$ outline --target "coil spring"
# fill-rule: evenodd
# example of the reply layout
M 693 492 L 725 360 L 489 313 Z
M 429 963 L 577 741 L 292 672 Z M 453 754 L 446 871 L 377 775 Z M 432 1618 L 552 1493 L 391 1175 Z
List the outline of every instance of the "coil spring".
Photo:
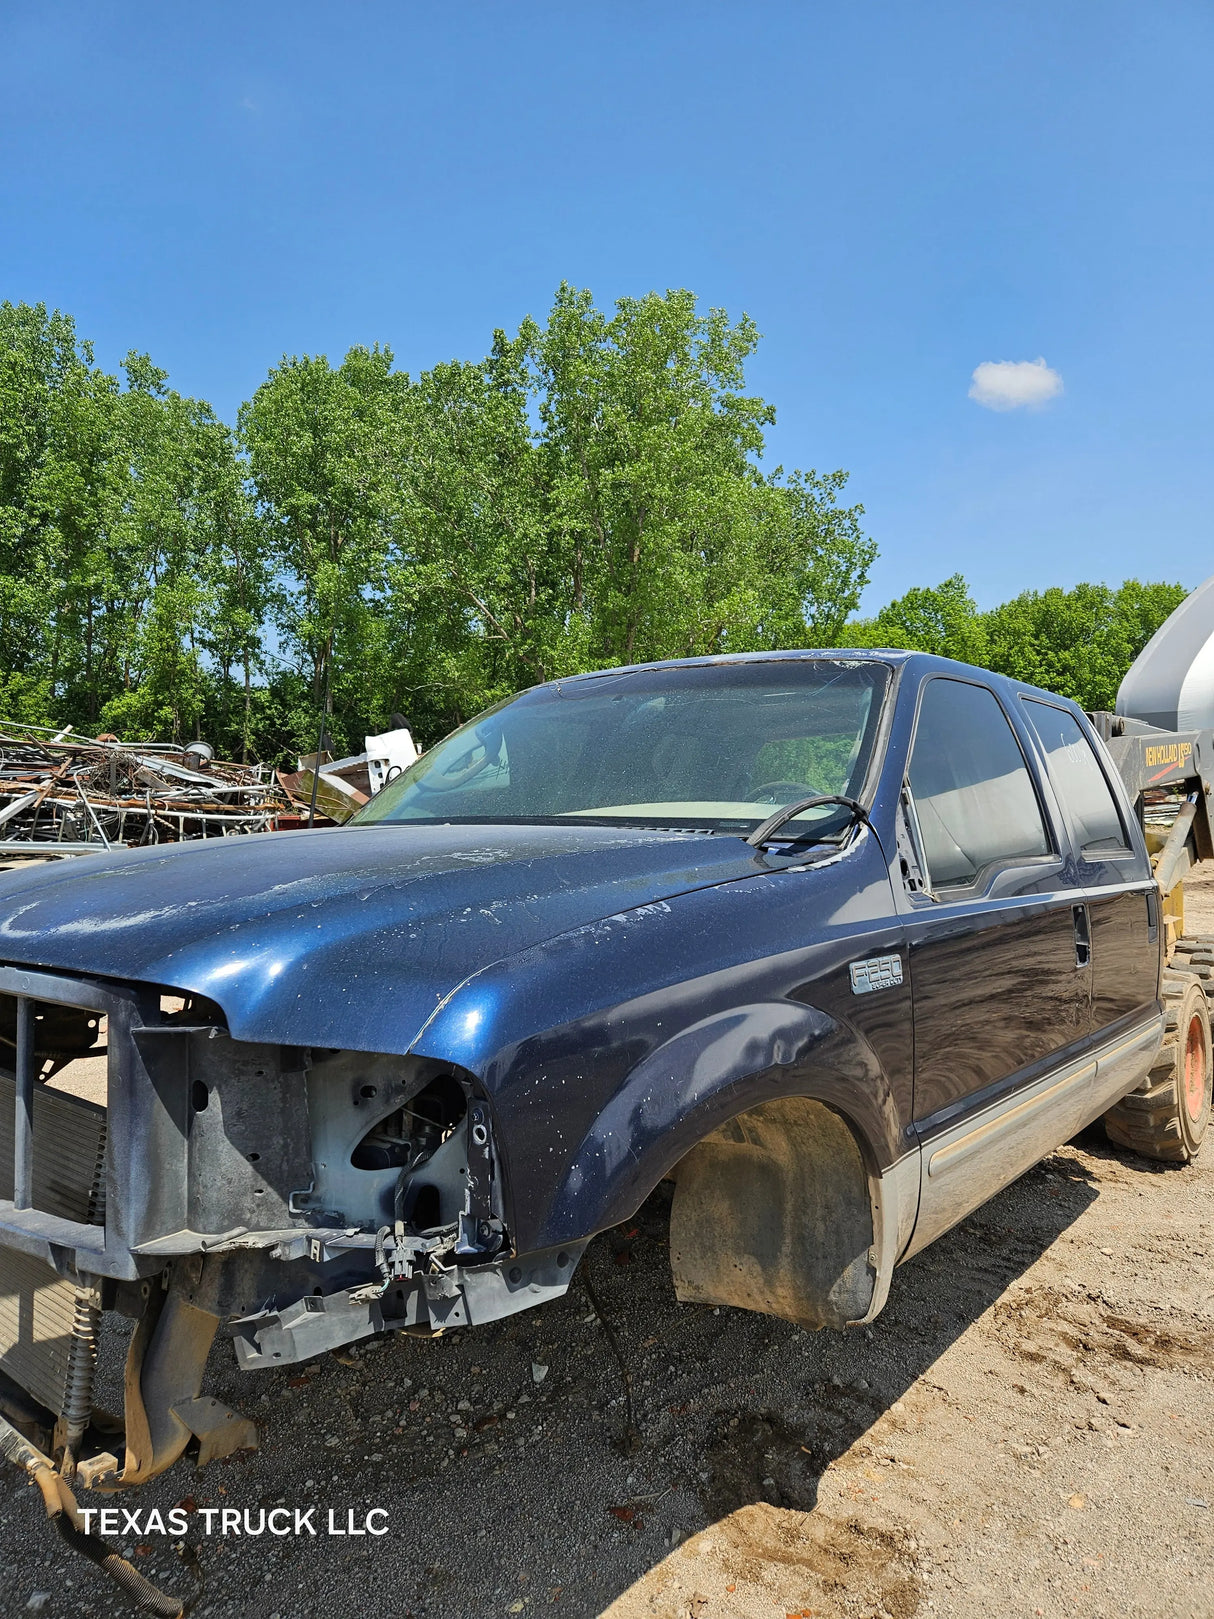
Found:
M 72 1330 L 61 1410 L 66 1468 L 69 1474 L 74 1470 L 72 1463 L 92 1415 L 100 1313 L 93 1288 L 78 1286 L 75 1293 Z M 105 1202 L 105 1157 L 103 1136 L 89 1197 L 88 1220 L 93 1224 L 103 1217 Z
M 72 1333 L 61 1413 L 64 1425 L 64 1437 L 68 1450 L 74 1454 L 92 1415 L 94 1383 L 100 1313 L 94 1302 L 94 1294 L 87 1288 L 78 1288 L 75 1296 Z

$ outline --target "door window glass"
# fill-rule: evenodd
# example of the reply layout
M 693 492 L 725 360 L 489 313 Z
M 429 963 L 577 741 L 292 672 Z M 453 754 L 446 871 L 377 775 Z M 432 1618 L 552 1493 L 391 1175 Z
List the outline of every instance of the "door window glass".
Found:
M 1124 852 L 1129 848 L 1125 829 L 1106 778 L 1090 744 L 1073 715 L 1052 705 L 1024 698 L 1025 710 L 1046 754 L 1052 781 L 1074 826 L 1083 853 Z
M 974 884 L 984 869 L 995 863 L 1042 857 L 1051 851 L 1035 788 L 1011 725 L 991 690 L 948 678 L 934 678 L 924 688 L 909 773 L 910 788 L 931 884 L 938 888 Z

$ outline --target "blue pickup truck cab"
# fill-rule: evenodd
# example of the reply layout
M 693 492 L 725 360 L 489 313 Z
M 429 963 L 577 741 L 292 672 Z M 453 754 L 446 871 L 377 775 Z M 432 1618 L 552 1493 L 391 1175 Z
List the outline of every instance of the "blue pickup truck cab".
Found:
M 0 1345 L 4 1389 L 79 1484 L 116 1487 L 152 1477 L 198 1436 L 205 1457 L 249 1440 L 248 1426 L 200 1397 L 202 1369 L 215 1332 L 230 1335 L 242 1367 L 280 1366 L 380 1331 L 470 1328 L 562 1293 L 591 1237 L 632 1214 L 663 1178 L 674 1181 L 669 1252 L 679 1298 L 837 1328 L 873 1319 L 897 1266 L 1146 1080 L 1165 1038 L 1159 901 L 1140 826 L 1103 746 L 1075 704 L 973 668 L 915 653 L 772 653 L 621 668 L 546 683 L 496 707 L 433 748 L 342 828 L 153 848 L 0 878 L 0 1269 L 4 1293 L 59 1301 L 63 1330 Z M 111 1309 L 134 1316 L 124 1446 L 91 1427 L 88 1342 Z M 1185 1152 L 1197 1150 L 1209 1111 L 1209 1025 L 1201 1034 Z M 71 1091 L 72 1063 L 105 1045 L 109 1070 L 104 1105 Z

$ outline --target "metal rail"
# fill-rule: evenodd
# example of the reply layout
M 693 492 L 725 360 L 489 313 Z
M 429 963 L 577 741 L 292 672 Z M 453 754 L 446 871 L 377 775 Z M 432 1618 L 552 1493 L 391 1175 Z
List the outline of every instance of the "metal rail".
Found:
M 15 1210 L 29 1210 L 32 1206 L 33 1162 L 33 1104 L 35 1075 L 34 1050 L 34 1019 L 33 1004 L 27 996 L 19 995 L 16 999 L 17 1022 L 15 1063 L 16 1067 L 13 1182 L 13 1205 Z

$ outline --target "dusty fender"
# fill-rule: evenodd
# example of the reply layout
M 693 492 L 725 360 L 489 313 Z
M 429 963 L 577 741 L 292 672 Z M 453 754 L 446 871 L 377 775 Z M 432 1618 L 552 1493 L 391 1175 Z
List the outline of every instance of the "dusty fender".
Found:
M 804 1146 L 812 1117 L 815 1156 L 832 1159 L 816 1184 L 831 1184 L 848 1261 L 865 1256 L 848 1283 L 813 1272 L 814 1305 L 803 1295 L 791 1318 L 814 1323 L 864 1317 L 878 1300 L 875 1272 L 891 1270 L 905 1216 L 883 1180 L 912 1154 L 898 1127 L 909 1083 L 909 994 L 857 999 L 850 988 L 849 962 L 891 947 L 887 871 L 876 839 L 865 837 L 843 859 L 784 869 L 759 867 L 750 878 L 682 895 L 570 931 L 473 977 L 443 1004 L 414 1048 L 429 1058 L 451 1061 L 476 1074 L 492 1104 L 514 1238 L 524 1250 L 582 1240 L 632 1214 L 659 1181 L 694 1163 L 696 1151 L 732 1121 L 780 1100 L 806 1104 L 786 1115 Z M 764 1114 L 769 1134 L 784 1113 Z M 881 1263 L 867 1263 L 875 1245 Z

